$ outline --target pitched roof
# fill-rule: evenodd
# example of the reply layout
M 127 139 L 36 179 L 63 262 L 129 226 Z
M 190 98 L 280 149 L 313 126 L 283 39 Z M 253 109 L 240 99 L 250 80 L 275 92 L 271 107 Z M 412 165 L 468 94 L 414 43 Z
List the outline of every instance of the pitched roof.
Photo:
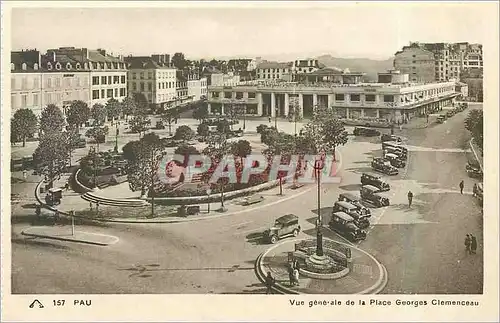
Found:
M 25 63 L 26 65 L 26 71 L 30 71 L 34 70 L 34 65 L 36 64 L 40 65 L 40 52 L 35 50 L 33 51 L 12 51 L 11 54 L 11 63 L 13 63 L 14 64 L 15 70 L 21 70 L 22 68 L 22 64 Z

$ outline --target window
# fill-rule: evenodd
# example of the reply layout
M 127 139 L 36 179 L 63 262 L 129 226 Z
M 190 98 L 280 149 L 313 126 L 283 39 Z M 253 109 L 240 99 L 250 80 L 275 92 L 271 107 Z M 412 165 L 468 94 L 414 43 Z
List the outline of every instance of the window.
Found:
M 107 84 L 107 80 L 106 76 L 101 76 L 101 84 Z
M 254 92 L 249 92 L 248 94 L 248 98 L 252 98 L 252 99 L 256 97 L 256 93 Z
M 27 78 L 25 77 L 23 77 L 22 80 L 21 88 L 24 89 L 28 88 L 27 87 Z
M 120 96 L 122 97 L 126 96 L 126 89 L 124 88 L 120 88 Z
M 72 67 L 70 63 L 68 62 L 66 65 L 66 69 L 71 69 Z
M 37 77 L 35 77 L 33 81 L 33 86 L 36 90 L 39 86 L 39 78 Z
M 108 84 L 112 84 L 112 76 L 108 76 Z
M 227 98 L 232 98 L 232 93 L 230 92 L 224 92 L 224 98 L 229 99 Z
M 105 91 L 103 88 L 101 91 L 101 98 L 105 98 Z
M 140 79 L 144 79 L 144 74 L 142 71 L 140 74 Z
M 389 102 L 394 102 L 394 96 L 392 95 L 384 95 L 384 102 L 388 103 Z
M 24 63 L 22 65 L 22 70 L 26 70 L 27 69 L 27 65 L 28 64 Z
M 39 95 L 36 93 L 34 93 L 33 96 L 33 106 L 38 106 L 39 104 Z
M 119 84 L 120 80 L 119 76 L 113 76 L 113 84 Z
M 126 77 L 127 76 L 123 75 L 121 77 L 121 84 L 125 84 L 126 82 Z
M 61 82 L 60 78 L 56 78 L 55 81 L 56 81 L 55 84 L 56 82 L 56 87 L 60 87 L 61 85 L 61 84 L 60 80 Z
M 365 101 L 370 102 L 375 102 L 376 97 L 374 96 L 376 95 L 370 94 L 365 94 Z
M 27 107 L 27 96 L 28 95 L 24 94 L 21 97 L 21 107 L 23 108 Z
M 356 101 L 354 102 L 360 101 L 360 95 L 358 94 L 351 94 L 350 97 L 351 101 Z
M 338 101 L 344 101 L 344 94 L 335 94 L 335 100 Z
M 114 91 L 114 97 L 118 97 L 118 88 L 115 88 Z
M 412 61 L 413 64 L 417 63 L 415 62 L 417 61 Z
M 415 69 L 417 68 L 414 66 L 412 66 L 413 71 Z
M 152 91 L 152 89 L 153 87 L 151 82 L 148 82 L 148 91 Z
M 113 96 L 113 89 L 108 89 L 107 92 L 107 96 L 108 98 L 112 98 Z
M 132 84 L 132 88 L 134 92 L 137 90 L 137 85 L 134 81 Z
M 76 65 L 76 69 L 79 69 L 77 70 L 81 69 L 81 67 L 80 63 L 77 63 Z
M 217 92 L 212 92 L 211 96 L 213 97 L 211 98 L 219 98 L 219 93 Z
M 243 97 L 243 93 L 241 92 L 236 92 L 236 99 L 242 99 Z
M 48 70 L 52 70 L 52 65 L 49 61 L 49 63 L 47 63 L 47 68 Z
M 149 79 L 153 79 L 153 73 L 152 72 L 148 72 L 148 77 Z
M 15 70 L 15 64 L 13 63 L 11 63 L 11 70 Z
M 47 87 L 50 88 L 52 87 L 52 80 L 53 79 L 49 78 L 47 80 Z
M 145 91 L 145 86 L 144 82 L 141 82 L 140 85 L 140 91 L 143 92 Z
M 412 55 L 413 58 L 417 57 L 415 56 L 417 55 Z
M 136 79 L 136 73 L 134 73 L 136 72 L 132 73 L 132 79 Z
M 93 90 L 92 93 L 92 99 L 95 100 L 95 99 L 99 99 L 99 90 Z
M 59 70 L 61 69 L 61 64 L 60 63 L 56 63 L 56 69 Z

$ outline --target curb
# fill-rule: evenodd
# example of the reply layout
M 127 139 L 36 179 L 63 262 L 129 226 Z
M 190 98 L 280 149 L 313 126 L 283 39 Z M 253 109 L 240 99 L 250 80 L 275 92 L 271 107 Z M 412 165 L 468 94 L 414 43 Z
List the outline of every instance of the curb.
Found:
M 343 242 L 332 240 L 340 244 L 355 248 L 363 253 L 372 259 L 376 263 L 378 267 L 380 272 L 380 276 L 376 283 L 368 288 L 360 292 L 352 294 L 377 294 L 381 292 L 386 286 L 388 281 L 388 274 L 386 268 L 372 255 L 360 248 L 351 244 L 348 244 Z M 258 279 L 263 283 L 265 283 L 265 273 L 262 258 L 272 250 L 283 244 L 287 242 L 299 241 L 304 239 L 295 239 L 293 240 L 289 240 L 273 246 L 262 253 L 258 256 L 255 262 L 254 270 Z M 276 283 L 271 289 L 281 294 L 305 294 L 300 292 L 293 290 Z
M 24 231 L 20 233 L 23 234 L 21 235 L 33 237 L 50 239 L 64 241 L 80 243 L 102 246 L 107 246 L 114 243 L 105 243 L 95 242 L 77 239 L 73 239 L 61 237 L 56 237 L 48 235 L 25 233 Z

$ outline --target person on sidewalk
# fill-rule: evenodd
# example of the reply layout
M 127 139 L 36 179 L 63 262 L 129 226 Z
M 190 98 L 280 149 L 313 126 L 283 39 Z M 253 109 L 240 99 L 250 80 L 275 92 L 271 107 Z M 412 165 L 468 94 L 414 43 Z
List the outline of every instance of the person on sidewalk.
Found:
M 408 199 L 408 203 L 410 209 L 411 207 L 413 197 L 413 193 L 410 191 L 409 190 L 407 195 Z
M 459 185 L 460 189 L 460 193 L 463 194 L 464 185 L 464 181 L 462 180 Z
M 471 247 L 471 252 L 472 254 L 476 254 L 477 246 L 477 242 L 476 237 L 471 234 L 471 244 L 470 249 Z
M 26 182 L 27 176 L 27 171 L 25 170 L 23 170 L 23 178 Z
M 69 181 L 66 181 L 65 186 L 65 190 L 68 191 L 69 189 Z
M 293 272 L 294 276 L 295 283 L 298 287 L 299 283 L 299 271 L 296 267 Z
M 288 264 L 288 270 L 290 285 L 291 287 L 295 286 L 295 282 L 294 275 L 293 265 L 292 264 Z
M 272 294 L 272 287 L 275 283 L 275 279 L 272 276 L 270 271 L 268 271 L 265 280 L 266 290 L 266 294 Z
M 471 252 L 471 244 L 472 240 L 470 236 L 468 235 L 470 234 L 466 234 L 466 235 L 465 239 L 464 244 L 466 248 L 466 254 L 470 254 Z

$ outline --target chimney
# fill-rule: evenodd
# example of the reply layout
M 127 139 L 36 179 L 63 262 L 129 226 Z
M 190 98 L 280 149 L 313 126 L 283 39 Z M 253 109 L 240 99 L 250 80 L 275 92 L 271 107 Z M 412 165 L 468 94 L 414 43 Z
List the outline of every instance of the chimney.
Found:
M 97 50 L 101 55 L 106 56 L 106 51 L 103 49 L 99 49 L 101 48 L 97 49 Z

